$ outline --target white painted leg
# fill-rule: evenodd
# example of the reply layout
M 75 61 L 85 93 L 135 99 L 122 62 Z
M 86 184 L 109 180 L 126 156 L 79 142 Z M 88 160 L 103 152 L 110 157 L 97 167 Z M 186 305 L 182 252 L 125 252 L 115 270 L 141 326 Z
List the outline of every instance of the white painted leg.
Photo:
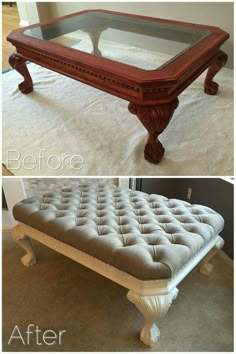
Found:
M 160 336 L 160 332 L 155 323 L 158 319 L 164 316 L 167 312 L 173 300 L 177 297 L 178 293 L 178 289 L 176 288 L 166 295 L 157 295 L 145 296 L 139 295 L 134 292 L 130 290 L 127 295 L 128 300 L 135 304 L 135 305 L 145 318 L 145 322 L 144 326 L 141 331 L 140 336 L 141 341 L 146 345 L 151 346 L 155 344 L 158 340 Z
M 199 272 L 204 275 L 208 276 L 212 273 L 214 266 L 211 264 L 209 262 L 217 253 L 223 246 L 224 245 L 224 241 L 220 236 L 219 239 L 214 247 L 202 260 L 199 264 Z
M 30 238 L 26 236 L 18 230 L 17 225 L 12 231 L 12 236 L 15 242 L 26 251 L 26 255 L 21 258 L 22 264 L 28 267 L 36 263 L 36 257 L 33 250 L 30 242 Z

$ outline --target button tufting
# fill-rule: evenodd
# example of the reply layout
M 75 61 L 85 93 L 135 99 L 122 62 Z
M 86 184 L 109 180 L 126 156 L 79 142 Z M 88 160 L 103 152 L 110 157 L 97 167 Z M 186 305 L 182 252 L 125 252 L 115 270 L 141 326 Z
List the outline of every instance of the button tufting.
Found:
M 156 195 L 148 195 L 144 193 L 120 188 L 111 185 L 91 183 L 93 184 L 84 184 L 74 188 L 66 188 L 59 192 L 50 192 L 41 197 L 35 197 L 29 198 L 16 205 L 13 212 L 16 219 L 58 239 L 62 238 L 68 244 L 104 261 L 141 279 L 154 279 L 167 278 L 171 276 L 171 272 L 175 272 L 208 241 L 220 232 L 223 227 L 223 220 L 221 216 L 208 207 L 192 205 L 187 202 Z

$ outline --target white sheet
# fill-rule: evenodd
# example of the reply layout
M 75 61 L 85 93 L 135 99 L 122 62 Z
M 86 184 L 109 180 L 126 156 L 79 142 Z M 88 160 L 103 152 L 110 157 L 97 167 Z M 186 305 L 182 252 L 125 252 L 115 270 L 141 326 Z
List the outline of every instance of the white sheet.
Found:
M 128 102 L 43 68 L 31 63 L 28 66 L 34 82 L 34 92 L 24 96 L 17 87 L 22 80 L 21 76 L 14 70 L 3 75 L 3 161 L 14 175 L 43 176 L 57 175 L 72 176 L 106 175 L 113 176 L 154 175 L 158 176 L 165 175 L 233 175 L 233 72 L 229 69 L 224 69 L 216 76 L 216 80 L 220 85 L 219 93 L 215 96 L 206 95 L 203 91 L 204 74 L 179 96 L 180 104 L 166 130 L 161 134 L 160 139 L 166 149 L 164 158 L 160 164 L 154 165 L 144 160 L 143 151 L 147 136 L 146 130 L 135 116 L 129 113 L 127 107 Z M 18 160 L 9 166 L 7 160 L 7 151 L 12 150 L 18 150 L 22 158 L 29 154 L 37 158 L 41 149 L 45 149 L 44 154 L 47 158 L 51 155 L 57 155 L 61 160 L 64 155 L 81 155 L 84 162 L 77 165 L 77 169 L 70 167 L 67 158 L 64 164 L 64 168 L 56 168 L 58 164 L 58 158 L 51 159 L 48 167 L 44 159 L 40 169 L 37 163 L 34 169 L 24 168 L 22 162 L 20 169 Z

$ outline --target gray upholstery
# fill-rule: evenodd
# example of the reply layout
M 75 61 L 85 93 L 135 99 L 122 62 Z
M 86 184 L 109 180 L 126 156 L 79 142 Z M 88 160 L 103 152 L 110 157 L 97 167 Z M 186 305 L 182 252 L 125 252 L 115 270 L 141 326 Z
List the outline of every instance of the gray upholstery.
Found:
M 117 180 L 116 178 L 79 178 L 71 178 L 67 177 L 63 178 L 55 178 L 38 177 L 34 178 L 24 178 L 23 180 L 25 192 L 27 197 L 36 196 L 41 196 L 46 193 L 53 191 L 59 191 L 64 188 L 71 187 L 76 187 L 80 184 L 91 183 L 91 182 L 116 184 Z
M 13 212 L 15 219 L 24 223 L 78 249 L 143 280 L 169 278 L 173 276 L 189 259 L 222 230 L 224 223 L 223 218 L 210 208 L 198 205 L 192 205 L 181 200 L 171 199 L 158 195 L 149 195 L 136 191 L 103 184 L 88 184 L 45 194 L 43 197 L 31 197 L 15 205 Z

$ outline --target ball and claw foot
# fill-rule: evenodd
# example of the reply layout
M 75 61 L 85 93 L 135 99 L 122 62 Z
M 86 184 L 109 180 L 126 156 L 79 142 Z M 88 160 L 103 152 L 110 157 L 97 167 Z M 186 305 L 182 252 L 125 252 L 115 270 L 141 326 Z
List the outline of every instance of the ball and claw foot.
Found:
M 160 337 L 160 332 L 158 328 L 154 323 L 151 327 L 151 325 L 144 325 L 144 326 L 141 331 L 140 336 L 140 340 L 146 345 L 151 347 L 157 343 Z
M 212 81 L 213 82 L 209 82 L 206 86 L 206 83 L 204 87 L 204 92 L 209 95 L 216 95 L 218 91 L 219 86 L 216 82 Z
M 214 266 L 211 264 L 206 262 L 206 263 L 203 264 L 199 266 L 199 272 L 204 275 L 207 276 L 211 275 L 212 271 L 213 273 Z
M 215 245 L 210 251 L 202 260 L 199 265 L 199 272 L 204 275 L 207 276 L 208 276 L 213 272 L 214 266 L 210 263 L 209 262 L 218 252 L 223 246 L 224 244 L 224 240 L 219 236 L 218 235 L 218 239 Z
M 33 84 L 32 79 L 29 73 L 28 69 L 26 65 L 26 60 L 18 55 L 18 54 L 14 52 L 9 58 L 9 63 L 13 69 L 15 69 L 19 74 L 23 76 L 24 80 L 23 82 L 18 85 L 18 86 L 20 90 L 23 94 L 27 94 L 33 91 Z
M 26 254 L 21 259 L 22 264 L 27 267 L 28 267 L 36 263 L 36 257 L 34 253 L 33 249 L 31 245 L 29 237 L 25 236 L 22 232 L 20 232 L 17 225 L 13 230 L 12 233 L 13 240 L 21 247 L 25 250 Z
M 36 264 L 36 257 L 28 254 L 27 254 L 21 258 L 21 261 L 24 266 L 29 267 L 32 265 Z
M 219 85 L 215 82 L 213 80 L 214 76 L 220 71 L 222 67 L 226 64 L 228 56 L 222 51 L 220 49 L 216 54 L 211 63 L 208 70 L 204 84 L 204 90 L 206 94 L 212 95 L 216 95 L 218 91 L 219 87 Z
M 30 84 L 29 86 L 29 83 L 24 81 L 25 82 L 20 83 L 18 86 L 18 87 L 23 94 L 27 94 L 32 92 L 33 90 L 33 85 Z
M 158 137 L 164 130 L 167 126 L 170 121 L 179 102 L 177 96 L 174 100 L 168 103 L 159 105 L 151 106 L 143 106 L 130 102 L 128 106 L 128 110 L 137 117 L 146 129 L 148 133 L 148 137 L 147 142 L 145 146 L 144 153 L 145 159 L 150 162 L 156 164 L 162 160 L 165 150 L 161 143 L 158 139 Z
M 165 295 L 152 295 L 148 296 L 144 295 L 140 295 L 130 290 L 127 295 L 128 300 L 135 304 L 137 308 L 142 314 L 145 320 L 145 323 L 141 331 L 140 335 L 140 339 L 144 344 L 148 346 L 152 346 L 157 343 L 160 337 L 160 332 L 158 328 L 155 323 L 158 319 L 164 316 L 167 312 L 172 303 L 173 300 L 177 297 L 178 293 L 178 289 L 174 288 L 171 292 Z
M 145 159 L 151 163 L 155 164 L 159 163 L 162 159 L 164 155 L 165 149 L 159 140 L 154 140 L 156 141 L 149 142 L 145 145 L 144 154 Z

